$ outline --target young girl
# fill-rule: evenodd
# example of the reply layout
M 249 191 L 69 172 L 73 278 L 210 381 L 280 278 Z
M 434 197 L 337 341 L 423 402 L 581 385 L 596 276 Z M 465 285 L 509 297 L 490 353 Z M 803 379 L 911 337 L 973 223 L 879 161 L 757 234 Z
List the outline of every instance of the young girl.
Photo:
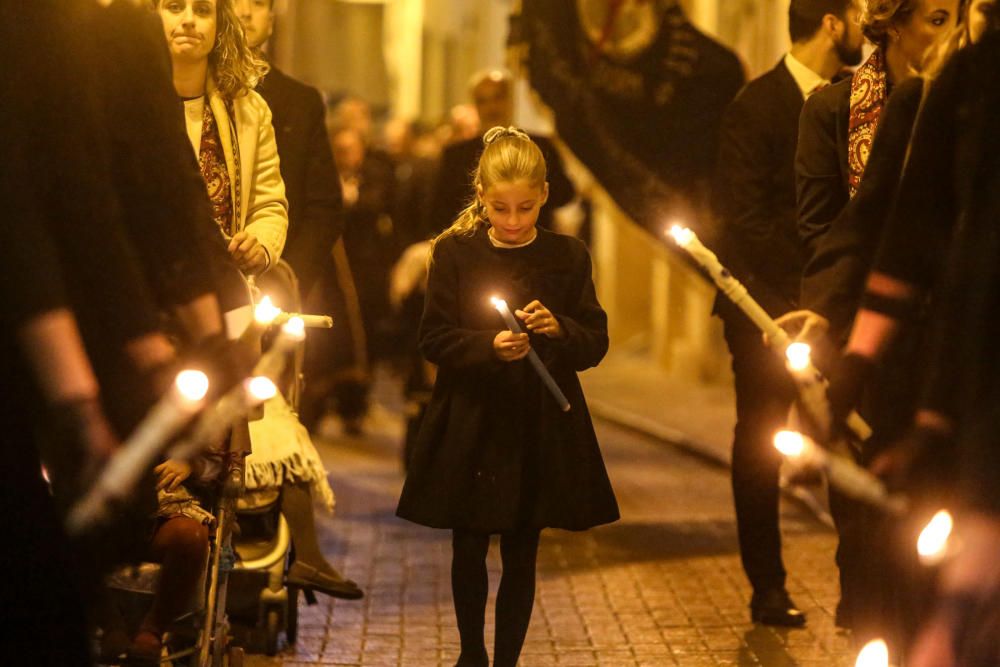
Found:
M 607 318 L 596 298 L 588 252 L 579 240 L 535 228 L 538 215 L 547 198 L 546 165 L 540 149 L 520 129 L 496 127 L 485 134 L 483 152 L 474 175 L 475 199 L 435 241 L 419 338 L 422 354 L 439 368 L 434 392 L 414 447 L 412 461 L 397 512 L 399 516 L 426 526 L 453 530 L 452 588 L 461 641 L 460 666 L 489 666 L 483 634 L 489 580 L 485 562 L 491 534 L 499 534 L 503 571 L 497 598 L 494 666 L 516 666 L 531 615 L 535 588 L 535 562 L 541 528 L 582 530 L 619 519 L 618 508 L 602 459 L 576 372 L 597 365 L 608 349 Z M 571 410 L 563 413 L 525 357 L 533 347 L 570 401 Z M 509 332 L 489 299 L 495 296 L 506 300 L 528 333 Z

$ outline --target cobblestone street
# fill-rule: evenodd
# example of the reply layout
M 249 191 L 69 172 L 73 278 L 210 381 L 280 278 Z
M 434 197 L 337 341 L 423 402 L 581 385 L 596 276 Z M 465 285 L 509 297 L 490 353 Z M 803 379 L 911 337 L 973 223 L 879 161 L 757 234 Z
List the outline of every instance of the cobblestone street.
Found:
M 727 472 L 641 436 L 598 422 L 598 431 L 622 510 L 621 522 L 584 533 L 544 532 L 539 559 L 538 597 L 521 664 L 530 667 L 550 665 L 590 665 L 606 667 L 678 665 L 686 667 L 709 665 L 832 667 L 849 664 L 847 640 L 835 632 L 831 615 L 838 595 L 833 556 L 835 535 L 793 505 L 785 508 L 786 561 L 791 595 L 810 618 L 805 630 L 782 631 L 750 625 L 747 609 L 750 592 L 740 568 Z M 333 563 L 366 590 L 365 600 L 350 602 L 321 597 L 319 605 L 301 608 L 299 642 L 273 658 L 252 655 L 247 662 L 251 666 L 359 665 L 452 666 L 459 650 L 449 586 L 450 534 L 413 525 L 393 517 L 402 478 L 399 463 L 400 421 L 383 408 L 378 410 L 365 439 L 334 438 L 320 445 L 338 497 L 336 517 L 318 516 L 326 552 Z M 495 544 L 490 556 L 491 588 L 495 595 L 499 572 L 499 558 Z M 492 609 L 487 618 L 487 642 L 491 647 Z

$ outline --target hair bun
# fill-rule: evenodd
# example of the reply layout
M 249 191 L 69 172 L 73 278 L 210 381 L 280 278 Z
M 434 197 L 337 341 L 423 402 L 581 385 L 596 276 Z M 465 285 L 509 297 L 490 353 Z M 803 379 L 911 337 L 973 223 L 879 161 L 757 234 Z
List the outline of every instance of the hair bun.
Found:
M 530 141 L 530 137 L 522 130 L 516 127 L 512 126 L 505 127 L 501 126 L 495 126 L 487 131 L 483 137 L 483 142 L 484 146 L 488 146 L 499 139 L 507 137 L 514 137 Z

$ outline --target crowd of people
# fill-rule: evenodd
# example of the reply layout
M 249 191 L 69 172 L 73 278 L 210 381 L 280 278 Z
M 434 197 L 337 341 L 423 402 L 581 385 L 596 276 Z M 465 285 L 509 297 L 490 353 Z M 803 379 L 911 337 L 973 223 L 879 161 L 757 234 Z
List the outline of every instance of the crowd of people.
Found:
M 856 461 L 884 477 L 891 490 L 906 493 L 912 502 L 905 517 L 890 515 L 830 488 L 830 506 L 837 529 L 841 595 L 835 619 L 860 645 L 880 637 L 888 642 L 897 661 L 920 666 L 998 664 L 1000 650 L 988 629 L 1000 590 L 995 586 L 997 537 L 994 397 L 992 334 L 996 293 L 994 233 L 987 220 L 997 215 L 996 94 L 998 9 L 992 0 L 792 0 L 789 12 L 792 47 L 774 69 L 748 84 L 729 107 L 724 124 L 715 199 L 726 257 L 753 294 L 788 332 L 809 343 L 829 377 L 829 419 L 839 425 L 855 407 L 872 427 L 872 436 L 852 450 Z M 733 358 L 738 416 L 733 453 L 733 485 L 742 563 L 753 588 L 752 619 L 771 625 L 802 626 L 807 620 L 786 592 L 778 517 L 779 455 L 772 444 L 775 433 L 786 426 L 797 391 L 783 364 L 742 313 L 722 299 L 718 305 Z M 964 543 L 937 575 L 920 566 L 915 549 L 918 529 L 941 505 L 954 508 Z M 806 422 L 800 428 L 827 443 L 846 438 L 844 430 Z M 872 48 L 863 60 L 864 42 Z
M 558 231 L 555 211 L 577 198 L 552 142 L 513 127 L 513 80 L 505 70 L 482 71 L 469 83 L 470 100 L 433 128 L 393 117 L 376 124 L 370 104 L 352 95 L 331 98 L 278 70 L 266 57 L 275 17 L 272 0 L 38 0 L 0 5 L 2 165 L 0 176 L 13 245 L 4 289 L 2 374 L 9 391 L 0 413 L 6 455 L 2 488 L 10 529 L 0 562 L 9 569 L 5 649 L 38 665 L 92 665 L 92 638 L 100 625 L 102 659 L 156 665 L 166 629 L 198 587 L 214 519 L 205 485 L 220 452 L 158 460 L 113 520 L 82 534 L 64 531 L 65 516 L 185 365 L 207 370 L 215 397 L 247 377 L 260 355 L 259 343 L 244 335 L 257 294 L 272 294 L 286 309 L 333 314 L 335 327 L 309 336 L 303 392 L 269 398 L 257 419 L 235 423 L 223 445 L 227 456 L 245 456 L 247 494 L 275 492 L 295 550 L 284 581 L 302 590 L 358 600 L 364 591 L 329 562 L 318 545 L 313 512 L 318 501 L 332 511 L 335 498 L 310 435 L 333 410 L 349 436 L 363 432 L 375 367 L 402 373 L 409 406 L 400 517 L 453 532 L 452 583 L 463 665 L 490 665 L 483 635 L 488 584 L 485 560 L 491 535 L 499 534 L 504 571 L 498 594 L 493 665 L 516 666 L 532 613 L 539 534 L 545 528 L 580 530 L 617 520 L 618 511 L 576 373 L 599 363 L 608 349 L 607 317 L 597 300 L 586 243 Z M 889 516 L 832 489 L 842 595 L 836 619 L 860 644 L 881 636 L 917 667 L 998 664 L 1000 647 L 990 628 L 1000 601 L 1000 495 L 997 491 L 996 317 L 1000 244 L 991 222 L 998 212 L 997 109 L 1000 11 L 995 0 L 790 0 L 790 50 L 772 70 L 745 86 L 724 114 L 711 202 L 722 231 L 721 255 L 761 304 L 798 339 L 811 342 L 829 378 L 829 422 L 837 426 L 857 407 L 874 429 L 853 455 L 911 498 L 909 516 Z M 807 619 L 787 593 L 778 516 L 780 459 L 771 442 L 794 410 L 797 391 L 784 366 L 744 315 L 721 296 L 716 306 L 733 359 L 737 412 L 732 479 L 742 563 L 753 590 L 749 617 L 762 624 L 801 627 Z M 135 632 L 121 632 L 99 581 L 116 566 L 145 559 L 162 563 L 158 591 Z M 914 562 L 912 524 L 939 505 L 951 505 L 959 519 L 963 547 L 935 573 Z M 844 439 L 843 429 L 800 425 L 823 443 Z M 538 368 L 550 373 L 573 409 L 554 402 Z M 489 297 L 507 299 L 515 326 L 505 327 Z
M 223 455 L 244 457 L 246 494 L 275 492 L 295 549 L 284 581 L 297 589 L 357 600 L 364 592 L 327 560 L 318 545 L 313 513 L 317 501 L 332 510 L 335 499 L 309 433 L 329 407 L 338 411 L 347 434 L 362 429 L 373 364 L 387 362 L 412 373 L 413 395 L 426 407 L 435 370 L 417 358 L 415 335 L 427 282 L 428 241 L 449 226 L 473 194 L 469 179 L 483 144 L 478 117 L 509 126 L 513 112 L 513 81 L 505 71 L 479 74 L 469 87 L 475 103 L 457 107 L 434 129 L 390 119 L 376 137 L 369 104 L 355 97 L 327 100 L 318 91 L 275 69 L 266 56 L 274 22 L 274 3 L 267 0 L 43 0 L 25 7 L 3 3 L 3 49 L 10 65 L 2 78 L 3 190 L 11 205 L 12 257 L 4 313 L 4 383 L 13 390 L 2 412 L 7 459 L 2 496 L 16 511 L 2 560 L 16 575 L 6 590 L 5 653 L 42 665 L 90 665 L 96 628 L 101 660 L 156 665 L 167 625 L 186 607 L 202 577 L 213 523 L 209 478 Z M 113 519 L 84 533 L 64 531 L 66 515 L 185 366 L 206 370 L 211 380 L 211 396 L 219 397 L 249 374 L 259 356 L 259 344 L 244 334 L 255 301 L 265 292 L 287 309 L 334 314 L 337 327 L 311 337 L 306 356 L 307 388 L 293 407 L 282 393 L 264 403 L 261 417 L 234 424 L 221 448 L 192 459 L 167 457 L 153 463 L 129 503 L 114 508 Z M 146 560 L 162 564 L 154 601 L 135 630 L 125 630 L 100 582 L 116 566 Z M 555 203 L 564 204 L 575 196 L 550 144 L 545 144 Z M 464 145 L 443 173 L 441 153 Z M 390 291 L 390 271 L 401 255 L 405 261 Z

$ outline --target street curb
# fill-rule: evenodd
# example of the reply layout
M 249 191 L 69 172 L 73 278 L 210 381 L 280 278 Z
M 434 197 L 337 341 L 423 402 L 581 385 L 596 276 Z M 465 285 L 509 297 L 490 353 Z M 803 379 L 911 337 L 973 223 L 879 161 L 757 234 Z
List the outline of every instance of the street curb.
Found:
M 729 458 L 721 455 L 712 448 L 690 437 L 683 432 L 646 417 L 618 407 L 599 399 L 587 399 L 588 410 L 597 418 L 675 448 L 715 468 L 727 470 L 731 470 L 731 462 Z M 781 479 L 781 490 L 784 495 L 806 509 L 821 523 L 829 527 L 835 527 L 832 518 L 815 495 L 803 487 L 790 485 Z

